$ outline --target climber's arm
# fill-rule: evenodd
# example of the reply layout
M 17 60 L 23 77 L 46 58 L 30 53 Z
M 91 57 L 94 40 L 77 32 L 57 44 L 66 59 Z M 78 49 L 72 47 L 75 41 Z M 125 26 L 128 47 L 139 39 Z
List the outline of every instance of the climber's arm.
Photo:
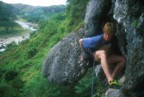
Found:
M 84 50 L 82 44 L 83 43 L 83 39 L 80 39 L 79 42 L 80 47 L 83 52 Z

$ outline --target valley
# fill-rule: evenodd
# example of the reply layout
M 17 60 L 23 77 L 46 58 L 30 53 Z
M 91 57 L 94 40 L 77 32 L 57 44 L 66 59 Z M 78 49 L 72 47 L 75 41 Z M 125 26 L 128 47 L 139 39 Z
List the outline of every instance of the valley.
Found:
M 15 22 L 19 24 L 21 28 L 22 27 L 24 31 L 24 32 L 20 34 L 8 35 L 6 35 L 2 37 L 0 37 L 0 52 L 6 51 L 5 50 L 6 46 L 11 43 L 13 42 L 17 44 L 18 45 L 21 41 L 26 40 L 30 38 L 30 33 L 31 33 L 37 30 L 38 25 L 36 24 L 24 21 L 16 20 Z

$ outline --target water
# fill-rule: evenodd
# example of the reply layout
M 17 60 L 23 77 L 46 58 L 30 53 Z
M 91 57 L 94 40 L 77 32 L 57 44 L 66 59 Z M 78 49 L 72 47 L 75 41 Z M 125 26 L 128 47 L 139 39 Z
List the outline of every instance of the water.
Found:
M 32 31 L 38 30 L 34 28 L 36 25 L 37 24 L 33 24 L 28 22 L 18 21 L 18 20 L 14 22 L 19 23 L 17 24 L 21 25 L 22 28 L 26 29 L 30 29 Z
M 8 36 L 3 38 L 0 38 L 0 48 L 1 46 L 0 51 L 1 52 L 5 51 L 6 44 L 7 45 L 13 42 L 14 42 L 18 45 L 21 41 L 28 39 L 29 39 L 30 35 L 30 33 L 37 30 L 36 27 L 38 25 L 30 23 L 29 22 L 19 21 L 18 20 L 14 22 L 18 23 L 23 29 L 28 29 L 30 30 L 26 32 L 21 35 L 12 36 Z

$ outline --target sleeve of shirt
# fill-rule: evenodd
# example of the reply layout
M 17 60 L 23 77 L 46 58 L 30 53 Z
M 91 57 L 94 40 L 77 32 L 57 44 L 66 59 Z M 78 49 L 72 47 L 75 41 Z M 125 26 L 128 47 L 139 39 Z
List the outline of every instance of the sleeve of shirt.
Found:
M 99 43 L 100 41 L 101 43 L 102 35 L 98 35 L 93 37 L 87 38 L 83 38 L 83 48 L 95 48 L 95 45 L 96 47 Z
M 92 43 L 92 39 L 90 38 L 83 38 L 83 43 L 82 41 L 83 46 L 82 44 L 83 48 L 90 48 Z

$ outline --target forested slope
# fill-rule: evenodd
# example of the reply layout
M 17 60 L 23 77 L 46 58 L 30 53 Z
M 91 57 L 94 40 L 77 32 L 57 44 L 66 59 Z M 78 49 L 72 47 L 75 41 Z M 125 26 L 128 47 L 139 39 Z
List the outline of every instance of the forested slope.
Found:
M 60 5 L 46 6 L 45 7 L 39 6 L 32 6 L 24 4 L 14 4 L 12 5 L 17 11 L 17 13 L 19 16 L 20 17 L 27 20 L 27 21 L 31 22 L 35 22 L 37 23 L 43 20 L 47 20 L 48 19 L 53 15 L 60 12 L 64 12 L 66 8 L 66 6 L 64 5 Z
M 5 33 L 9 33 L 9 31 L 10 27 L 12 31 L 14 29 L 12 28 L 19 26 L 13 21 L 16 20 L 16 13 L 17 13 L 15 8 L 12 6 L 8 4 L 4 3 L 1 1 L 0 2 L 0 35 Z M 5 31 L 2 29 L 7 29 Z

